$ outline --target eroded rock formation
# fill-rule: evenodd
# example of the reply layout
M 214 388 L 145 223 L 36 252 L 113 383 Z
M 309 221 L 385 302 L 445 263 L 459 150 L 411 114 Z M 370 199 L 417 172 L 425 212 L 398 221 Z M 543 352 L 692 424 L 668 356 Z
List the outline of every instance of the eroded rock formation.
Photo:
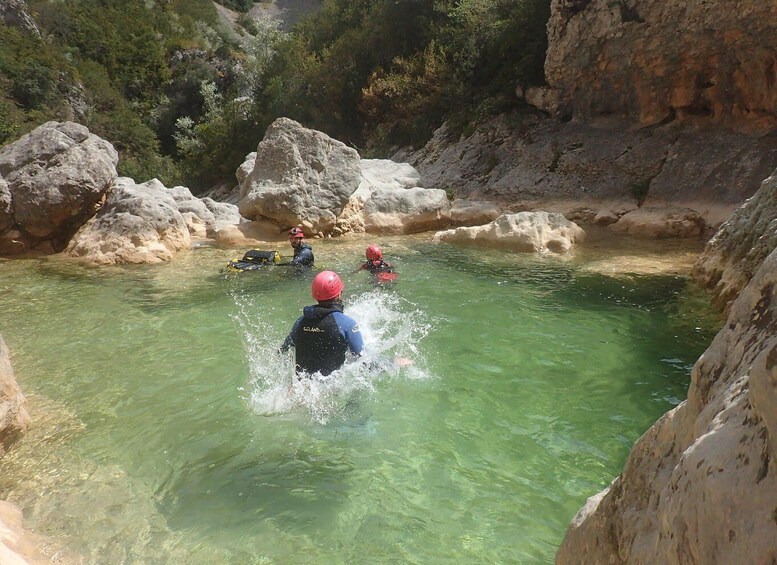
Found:
M 281 225 L 290 226 L 301 224 L 308 234 L 327 233 L 334 227 L 337 218 L 360 182 L 359 154 L 355 150 L 321 132 L 305 128 L 298 123 L 287 118 L 279 118 L 272 123 L 257 148 L 254 166 L 241 184 L 239 209 L 241 214 L 248 219 L 269 219 Z
M 498 247 L 520 252 L 546 252 L 563 253 L 569 250 L 574 244 L 583 240 L 585 235 L 581 228 L 558 213 L 538 212 L 521 212 L 513 214 L 506 214 L 485 225 L 470 227 L 463 227 L 437 232 L 433 238 L 438 241 L 479 244 Z
M 189 247 L 191 243 L 191 236 L 185 219 L 179 210 L 171 192 L 155 179 L 139 185 L 129 178 L 119 177 L 113 185 L 110 196 L 97 215 L 84 225 L 71 241 L 65 252 L 71 256 L 97 264 L 134 263 L 155 263 L 171 259 L 177 251 Z
M 615 115 L 635 120 L 643 125 L 653 125 L 679 119 L 699 117 L 751 132 L 765 133 L 777 128 L 777 2 L 749 0 L 689 0 L 681 2 L 657 2 L 653 0 L 553 0 L 551 18 L 548 26 L 549 44 L 544 71 L 551 91 L 543 99 L 558 116 L 589 118 L 605 115 Z
M 700 284 L 711 291 L 714 304 L 727 312 L 732 302 L 749 282 L 764 260 L 777 246 L 777 171 L 772 175 L 763 182 L 759 191 L 731 216 L 709 242 L 693 269 L 693 276 Z
M 604 491 L 592 497 L 574 518 L 555 560 L 557 564 L 687 564 L 774 563 L 777 559 L 777 319 L 777 252 L 774 248 L 774 182 L 771 178 L 716 236 L 706 259 L 701 259 L 707 273 L 741 269 L 743 274 L 729 285 L 723 285 L 719 297 L 732 296 L 735 288 L 744 288 L 732 304 L 724 327 L 693 367 L 688 399 L 664 416 L 637 441 L 620 476 Z M 755 250 L 751 256 L 744 250 L 749 247 Z

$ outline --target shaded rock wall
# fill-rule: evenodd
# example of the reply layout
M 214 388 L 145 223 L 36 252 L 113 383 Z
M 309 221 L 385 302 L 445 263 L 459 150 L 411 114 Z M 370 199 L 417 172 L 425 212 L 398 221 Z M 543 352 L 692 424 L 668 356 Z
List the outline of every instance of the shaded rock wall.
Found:
M 391 157 L 396 161 L 408 161 L 421 173 L 421 185 L 443 189 L 456 196 L 491 200 L 520 209 L 550 209 L 547 204 L 560 201 L 591 202 L 609 201 L 625 203 L 626 210 L 640 206 L 692 208 L 710 225 L 717 227 L 747 198 L 755 192 L 761 181 L 777 167 L 777 135 L 772 134 L 758 138 L 727 130 L 689 127 L 676 123 L 654 128 L 637 129 L 624 120 L 592 123 L 573 121 L 565 123 L 540 115 L 528 115 L 517 121 L 504 116 L 482 125 L 471 135 L 458 137 L 446 127 L 440 128 L 422 150 L 402 150 Z
M 763 133 L 777 128 L 777 2 L 756 0 L 689 0 L 678 2 L 646 0 L 553 0 L 551 18 L 548 25 L 549 41 L 545 72 L 556 114 L 567 117 L 588 118 L 604 115 L 622 116 L 649 125 L 679 119 L 699 117 L 747 131 Z

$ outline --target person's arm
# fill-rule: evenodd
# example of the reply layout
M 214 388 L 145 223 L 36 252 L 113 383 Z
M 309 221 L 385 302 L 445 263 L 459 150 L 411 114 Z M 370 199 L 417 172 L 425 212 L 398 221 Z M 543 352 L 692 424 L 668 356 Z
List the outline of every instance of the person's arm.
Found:
M 311 249 L 306 247 L 301 249 L 299 253 L 289 262 L 290 265 L 295 266 L 308 266 L 313 264 L 314 260 L 313 254 Z
M 358 325 L 355 320 L 339 312 L 335 313 L 338 328 L 347 341 L 349 350 L 355 355 L 361 355 L 363 348 L 363 340 Z
M 291 331 L 287 336 L 282 344 L 279 348 L 279 353 L 284 353 L 290 349 L 290 348 L 295 346 L 294 340 L 294 336 L 299 325 L 301 320 L 301 318 L 294 322 L 294 324 Z

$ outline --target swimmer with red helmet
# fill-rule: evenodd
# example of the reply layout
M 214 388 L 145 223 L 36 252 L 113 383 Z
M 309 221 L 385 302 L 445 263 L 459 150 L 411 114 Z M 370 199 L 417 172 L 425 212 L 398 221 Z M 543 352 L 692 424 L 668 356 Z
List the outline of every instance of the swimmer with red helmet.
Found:
M 366 270 L 372 274 L 375 278 L 375 282 L 380 283 L 394 281 L 398 276 L 394 269 L 393 265 L 383 260 L 383 256 L 381 248 L 374 244 L 370 244 L 366 250 L 366 255 L 367 261 L 360 266 L 359 270 Z
M 348 351 L 357 356 L 362 353 L 363 341 L 356 321 L 344 314 L 341 296 L 344 286 L 339 276 L 334 271 L 323 271 L 315 276 L 311 288 L 311 294 L 318 304 L 303 308 L 303 316 L 297 319 L 280 348 L 280 352 L 285 352 L 291 347 L 295 347 L 295 369 L 298 375 L 302 373 L 309 375 L 319 373 L 325 377 L 342 366 Z
M 314 262 L 313 252 L 311 246 L 304 242 L 304 231 L 299 227 L 294 227 L 289 230 L 288 234 L 289 242 L 295 252 L 291 261 L 278 264 L 285 266 L 312 266 Z

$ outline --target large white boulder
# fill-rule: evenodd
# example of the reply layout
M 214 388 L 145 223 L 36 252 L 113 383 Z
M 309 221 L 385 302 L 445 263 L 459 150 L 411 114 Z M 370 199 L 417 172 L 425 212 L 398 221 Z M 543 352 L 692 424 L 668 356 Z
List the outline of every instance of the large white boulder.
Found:
M 463 227 L 437 232 L 433 238 L 437 241 L 456 243 L 474 243 L 508 249 L 521 252 L 550 252 L 561 253 L 568 251 L 575 243 L 584 240 L 585 232 L 576 224 L 566 219 L 561 213 L 537 212 L 521 212 L 503 215 L 486 225 L 469 227 Z
M 405 234 L 433 230 L 450 224 L 450 204 L 445 191 L 437 189 L 416 188 L 398 189 L 384 188 L 373 190 L 369 197 L 364 204 L 364 226 L 366 232 L 380 234 Z
M 0 254 L 9 255 L 30 251 L 53 252 L 62 250 L 72 236 L 94 213 L 117 173 L 118 154 L 110 143 L 90 133 L 87 128 L 72 122 L 47 122 L 16 141 L 0 149 Z
M 358 187 L 361 179 L 358 153 L 353 149 L 321 132 L 305 128 L 298 123 L 287 118 L 279 118 L 270 125 L 263 140 L 258 145 L 253 167 L 241 184 L 239 208 L 241 215 L 249 219 L 269 219 L 281 225 L 292 226 L 301 225 L 307 234 L 331 231 L 348 200 Z M 244 163 L 237 177 L 242 176 L 249 167 Z
M 420 175 L 409 163 L 401 163 L 385 159 L 360 159 L 361 179 L 358 189 L 352 194 L 337 221 L 333 234 L 338 235 L 350 232 L 361 233 L 366 231 L 365 211 L 364 205 L 372 196 L 375 191 L 403 191 L 410 188 L 418 187 L 420 180 Z M 384 222 L 381 226 L 373 229 L 379 231 L 385 227 L 387 232 L 404 233 L 403 218 L 396 215 L 396 210 L 386 209 L 379 210 L 373 206 L 370 213 L 385 213 L 385 216 L 376 216 L 370 223 L 371 227 L 377 223 Z M 389 204 L 387 199 L 373 201 L 374 205 Z M 393 219 L 387 215 L 394 214 Z
M 179 210 L 171 192 L 156 179 L 138 185 L 132 179 L 121 177 L 115 181 L 110 195 L 101 209 L 73 238 L 65 251 L 68 255 L 97 264 L 128 263 L 155 263 L 171 259 L 177 251 L 187 248 L 191 245 L 190 233 L 185 219 Z

